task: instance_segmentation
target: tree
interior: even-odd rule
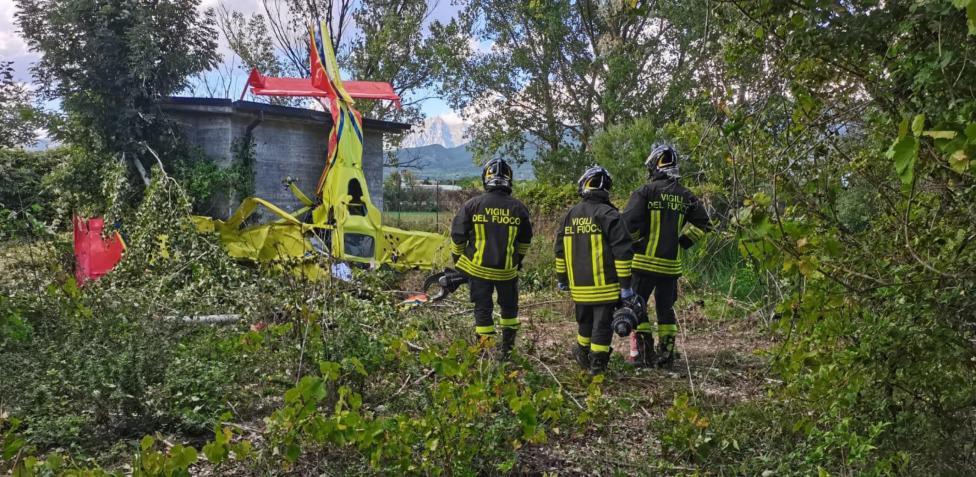
[[[130,158],[149,157],[145,145],[150,145],[161,153],[173,146],[175,137],[159,110],[158,101],[183,89],[191,75],[212,68],[218,60],[214,14],[210,11],[199,13],[200,0],[18,0],[16,20],[29,46],[42,55],[34,70],[41,93],[61,100],[65,124],[53,131],[59,138],[107,158],[127,153]]]
[[[12,62],[0,62],[0,148],[11,148],[21,146],[29,146],[35,143],[37,139],[37,130],[43,126],[44,117],[40,110],[35,106],[33,95],[27,87],[14,81]]]
[[[698,1],[648,2],[549,1],[471,0],[464,2],[462,18],[465,32],[470,32],[476,42],[488,48],[470,49],[453,82],[445,83],[452,106],[479,119],[471,129],[477,158],[500,155],[524,161],[530,152],[538,152],[537,175],[553,182],[572,181],[589,159],[592,137],[609,125],[626,122],[642,117],[657,125],[677,117],[686,98],[696,95],[695,60],[708,45],[707,31],[698,18],[708,9]]]
[[[734,208],[729,218],[743,253],[775,277],[775,326],[785,339],[771,363],[785,383],[776,405],[788,408],[797,401],[811,425],[801,432],[804,445],[791,453],[826,456],[816,464],[832,474],[950,474],[972,469],[975,402],[973,398],[976,316],[976,236],[973,232],[976,161],[976,75],[971,67],[976,56],[976,1],[842,2],[820,0],[804,2],[720,2],[714,24],[722,49],[712,60],[710,104],[699,104],[669,130],[688,150],[697,146],[696,154]],[[868,442],[870,449],[850,459],[851,442]],[[818,472],[812,467],[789,469],[801,474]]]

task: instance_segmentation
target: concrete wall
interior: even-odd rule
[[[289,178],[294,179],[298,187],[309,197],[314,197],[316,185],[325,165],[329,129],[327,125],[266,116],[253,130],[255,158],[255,196],[263,198],[288,211],[295,210],[303,206],[286,187],[284,182]],[[243,140],[243,133],[252,118],[237,116],[235,120],[239,137]]]
[[[290,212],[303,206],[283,184],[290,177],[306,195],[313,197],[316,185],[325,164],[330,118],[321,112],[243,102],[197,98],[174,98],[172,103],[165,103],[162,108],[173,119],[180,123],[187,139],[202,149],[204,153],[222,167],[229,167],[234,163],[233,148],[243,137],[248,126],[261,119],[252,131],[255,149],[255,194]],[[378,128],[403,130],[408,126],[365,119],[364,130],[363,168],[372,201],[379,209],[383,209],[383,130]],[[219,191],[207,213],[220,218],[227,218],[239,205],[233,191]],[[261,220],[271,219],[271,214],[263,214]]]

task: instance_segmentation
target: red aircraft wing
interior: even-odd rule
[[[255,95],[278,96],[317,97],[329,97],[329,93],[325,90],[314,86],[310,78],[278,78],[263,76],[254,68],[249,76],[241,96],[242,100],[248,86]],[[391,85],[385,82],[361,81],[343,81],[343,85],[351,97],[355,99],[382,100],[394,101],[399,109],[400,106],[400,98],[394,91]]]

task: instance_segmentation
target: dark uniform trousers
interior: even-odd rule
[[[588,304],[575,304],[575,313],[578,326],[578,343],[584,347],[589,347],[591,352],[609,352],[613,333],[611,325],[615,305],[609,304],[592,305]]]
[[[673,307],[677,297],[677,283],[678,277],[673,277],[644,273],[634,269],[633,275],[634,289],[636,294],[649,301],[649,298],[653,292],[658,328],[658,336],[674,336],[677,332],[676,316]],[[641,315],[636,332],[643,333],[651,333],[653,328],[647,320],[646,315]]]
[[[502,328],[518,329],[519,325],[518,312],[518,279],[496,282],[470,277],[469,281],[470,299],[474,306],[474,315],[477,334],[484,336],[496,334],[493,319],[493,295],[497,290],[497,299],[501,313],[501,318],[499,324]]]

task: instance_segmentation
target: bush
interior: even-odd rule
[[[64,161],[69,151],[63,148],[37,152],[15,149],[0,149],[0,241],[15,238],[45,236],[48,230],[48,225],[54,222],[57,211],[55,195],[44,187],[43,178]]]

